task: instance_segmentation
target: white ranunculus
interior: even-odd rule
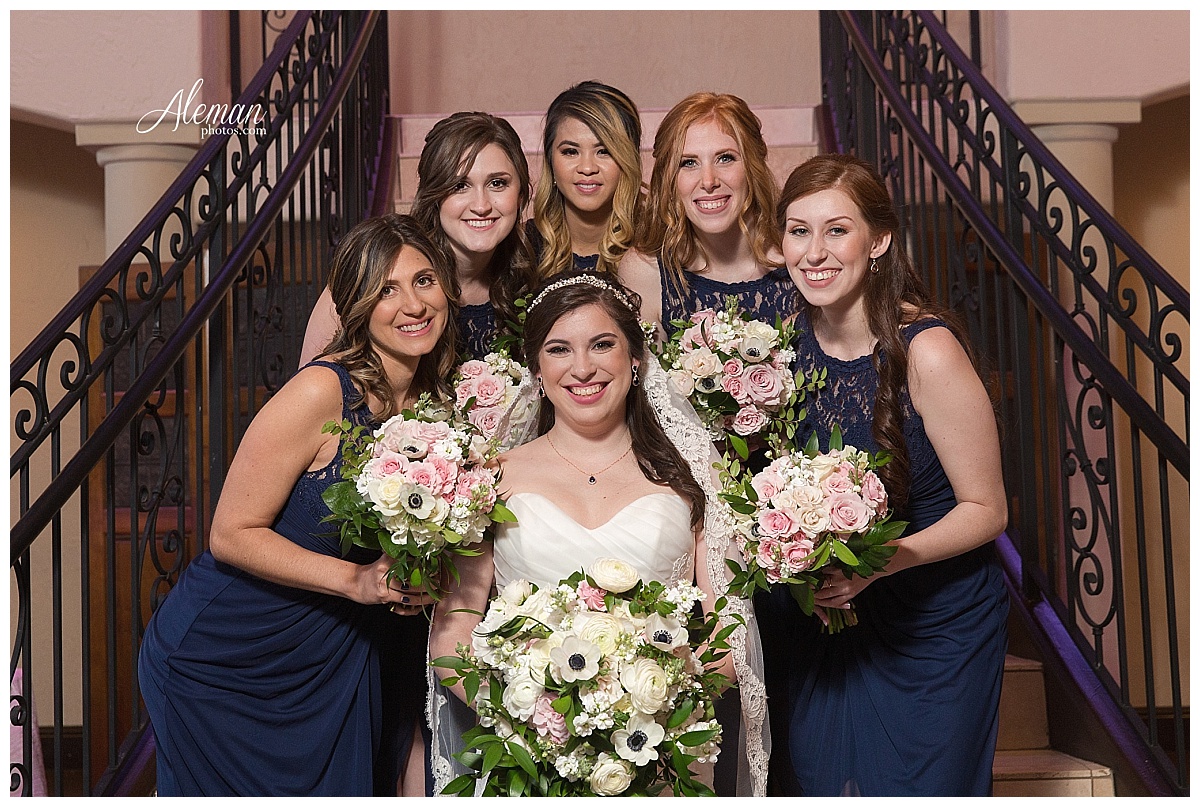
[[[622,667],[620,674],[620,683],[629,694],[634,708],[645,714],[653,715],[663,708],[666,703],[668,695],[668,683],[666,671],[652,659],[638,656],[633,662]]]
[[[398,475],[389,477],[369,479],[366,486],[366,494],[379,512],[386,517],[396,516],[402,509],[401,498],[406,484]]]
[[[653,718],[639,714],[634,714],[630,718],[625,728],[617,730],[612,735],[611,740],[618,756],[640,767],[658,758],[657,747],[665,737],[665,731]]]
[[[529,675],[526,670],[517,674],[505,687],[501,697],[503,705],[509,714],[517,720],[524,721],[532,717],[537,701],[544,691],[544,686]]]
[[[575,628],[579,637],[598,646],[603,655],[610,655],[616,651],[618,643],[618,638],[622,630],[622,624],[618,619],[607,613],[591,613],[575,622]]]
[[[722,363],[718,356],[707,348],[701,347],[686,355],[680,361],[681,367],[691,373],[696,377],[714,376],[722,369]]]
[[[528,580],[520,579],[516,579],[506,585],[499,595],[500,599],[513,606],[520,606],[532,593],[532,585]]]
[[[589,784],[593,792],[602,796],[616,796],[628,789],[634,778],[634,769],[629,763],[602,752],[598,757],[589,777]]]
[[[755,320],[746,323],[743,332],[745,337],[752,337],[762,339],[769,349],[774,348],[778,342],[778,333],[773,326],[761,321]]]
[[[687,396],[691,395],[694,389],[694,380],[691,373],[682,369],[675,369],[668,373],[669,380],[680,395]]]
[[[545,622],[548,611],[552,606],[551,589],[541,589],[526,598],[516,610],[517,615],[531,616],[539,621]]]
[[[601,558],[594,562],[588,570],[588,574],[597,585],[613,593],[621,593],[631,589],[640,581],[640,576],[637,570],[630,564],[622,560],[611,558]]]

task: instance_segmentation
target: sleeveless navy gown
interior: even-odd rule
[[[859,624],[832,635],[824,634],[816,617],[804,617],[784,587],[755,599],[762,636],[768,637],[767,684],[772,707],[773,733],[772,778],[783,794],[811,796],[984,796],[990,794],[1001,684],[1007,641],[1008,598],[991,542],[964,555],[898,572],[872,582],[854,600]],[[809,399],[808,417],[796,439],[803,446],[814,429],[824,450],[833,424],[841,425],[845,443],[872,452],[880,450],[871,435],[871,413],[879,380],[870,355],[846,362],[825,355],[807,326],[797,338],[798,368],[828,368],[828,386]],[[897,516],[910,522],[906,535],[936,523],[957,504],[952,488],[905,391],[903,431],[912,473],[908,508]],[[939,320],[923,320],[904,329],[907,342],[927,328],[944,326]]]
[[[697,311],[705,309],[723,310],[729,296],[735,297],[742,312],[751,317],[774,325],[777,314],[786,319],[798,310],[801,298],[798,290],[785,268],[775,268],[758,279],[730,283],[718,281],[698,273],[687,272],[687,289],[679,289],[659,257],[658,264],[662,292],[661,309],[661,322],[665,331],[670,335],[672,320],[685,320]]]
[[[139,681],[156,738],[159,795],[394,796],[398,760],[406,756],[412,729],[424,709],[425,617],[397,617],[381,605],[365,606],[347,599],[271,583],[219,561],[206,550],[184,570],[179,581],[154,613],[146,629],[139,656]],[[320,494],[340,476],[341,452],[328,466],[301,476],[272,529],[298,544],[318,553],[341,557],[338,536],[321,519],[329,514]],[[361,425],[371,420],[368,407],[347,404],[355,391],[346,370],[335,363],[313,362],[338,372],[343,392],[343,417]],[[374,562],[379,554],[355,547],[348,559],[361,564]],[[381,687],[380,662],[387,674]]]

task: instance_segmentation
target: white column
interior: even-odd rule
[[[1108,212],[1113,212],[1113,163],[1112,150],[1118,136],[1118,127],[1108,124],[1097,124],[1068,123],[1033,126],[1032,130],[1067,169]]]

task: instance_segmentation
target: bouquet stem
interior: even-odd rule
[[[849,609],[827,609],[825,613],[828,621],[823,627],[824,631],[829,634],[836,633],[847,627],[850,627],[858,624],[858,620],[856,612],[852,604]]]

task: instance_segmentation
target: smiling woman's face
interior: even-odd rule
[[[627,395],[632,385],[632,361],[629,343],[615,320],[600,305],[588,304],[564,314],[552,326],[540,350],[539,369],[545,394],[555,409],[555,419],[577,427],[610,425],[614,428],[624,421]]]

